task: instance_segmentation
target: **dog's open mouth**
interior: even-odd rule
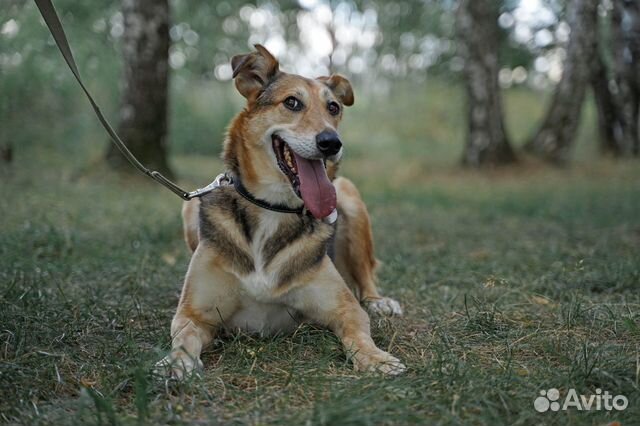
[[[312,213],[314,217],[321,219],[331,214],[336,207],[336,193],[333,185],[328,178],[324,161],[320,159],[309,159],[302,157],[295,153],[281,137],[274,135],[272,137],[272,145],[277,161],[279,167],[289,180],[295,193],[303,200],[306,208]]]
[[[277,160],[278,166],[290,181],[295,193],[301,198],[300,189],[300,183],[296,160],[293,152],[285,142],[278,136],[274,135],[272,138],[272,144]]]

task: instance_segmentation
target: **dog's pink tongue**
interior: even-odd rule
[[[303,158],[294,153],[300,182],[300,192],[305,205],[315,218],[320,219],[324,218],[333,212],[336,207],[336,192],[334,186],[329,180],[322,160],[312,160]]]

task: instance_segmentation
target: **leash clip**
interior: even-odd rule
[[[191,199],[204,196],[209,193],[222,186],[226,186],[232,184],[233,182],[232,178],[225,172],[217,175],[213,182],[206,186],[202,188],[197,189],[187,194],[187,199]]]

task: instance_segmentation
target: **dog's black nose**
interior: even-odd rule
[[[316,136],[316,143],[319,150],[324,156],[328,157],[337,154],[340,150],[342,146],[339,136],[336,131],[330,130],[324,130]]]

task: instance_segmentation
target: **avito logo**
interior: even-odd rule
[[[560,400],[560,391],[554,387],[548,390],[541,390],[539,395],[534,402],[534,407],[538,412],[542,413],[549,410],[553,411],[566,410],[570,408],[575,408],[580,411],[585,410],[605,410],[609,411],[614,410],[620,411],[625,410],[628,406],[628,399],[623,395],[616,395],[614,396],[607,391],[602,392],[598,387],[595,394],[589,395],[578,395],[575,389],[569,389],[566,396],[562,402]]]

